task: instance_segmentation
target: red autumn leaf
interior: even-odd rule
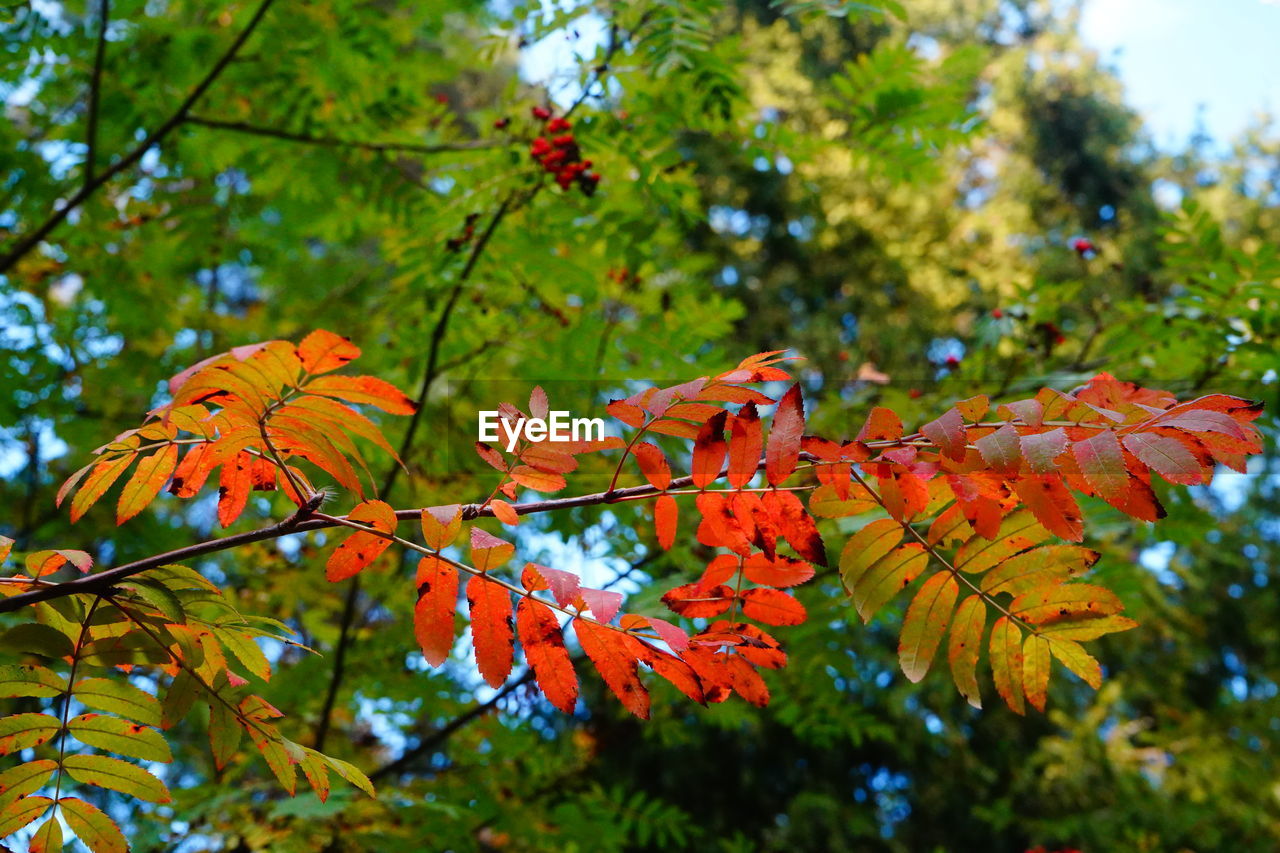
[[[633,652],[627,634],[578,618],[573,624],[582,649],[595,666],[605,683],[631,713],[642,719],[649,719],[649,694],[637,675],[637,657]]]
[[[665,489],[670,485],[672,477],[668,462],[664,454],[657,446],[647,442],[640,442],[633,446],[631,452],[646,480],[655,488],[661,490]]]
[[[1200,463],[1194,454],[1177,439],[1171,436],[1151,433],[1132,433],[1123,438],[1123,445],[1148,467],[1154,470],[1171,483],[1190,485],[1200,485],[1203,481],[1204,474]]]
[[[1068,441],[1065,431],[1061,427],[1044,433],[1031,433],[1019,437],[1022,453],[1033,473],[1044,475],[1051,474],[1057,471],[1056,459],[1066,450]]]
[[[613,416],[627,425],[638,429],[644,424],[646,417],[644,412],[641,408],[623,400],[613,400],[606,406],[606,410]]]
[[[1074,456],[1084,477],[1100,496],[1109,501],[1120,500],[1126,492],[1130,476],[1125,465],[1122,448],[1114,432],[1110,430],[1102,430],[1089,439],[1073,442],[1072,447]]]
[[[891,410],[883,407],[874,407],[869,414],[865,424],[856,436],[857,441],[864,442],[894,440],[902,437],[903,431],[901,420],[897,414]]]
[[[326,566],[326,578],[332,582],[344,580],[358,573],[386,550],[391,543],[390,539],[370,532],[356,531],[346,538],[329,557]],[[387,534],[395,533],[397,521],[393,508],[381,501],[371,500],[360,503],[348,516],[349,520],[362,523]]]
[[[794,471],[798,460],[805,423],[802,394],[799,383],[795,383],[781,398],[775,411],[769,434],[766,452],[766,475],[769,483],[776,486],[784,482]]]
[[[669,682],[690,699],[700,704],[706,704],[705,694],[700,679],[690,665],[672,654],[660,650],[639,638],[629,635],[624,635],[628,648],[638,660],[651,668],[655,673]]]
[[[889,469],[887,475],[878,478],[881,499],[887,512],[894,518],[900,520],[909,520],[914,518],[924,510],[929,502],[929,493],[927,484],[902,465],[884,466]]]
[[[456,569],[442,559],[434,556],[424,556],[418,566],[416,579],[418,594],[414,615],[415,636],[429,665],[439,666],[446,660],[454,642],[455,634],[454,615],[456,607],[459,578]]]
[[[791,491],[771,491],[764,494],[763,503],[775,525],[786,540],[803,559],[823,567],[828,565],[824,543],[813,519],[808,513],[800,499]]]
[[[723,584],[704,589],[700,584],[688,584],[674,588],[662,596],[662,600],[667,607],[677,614],[689,618],[710,618],[728,611],[732,605],[734,595],[732,589]]]
[[[578,693],[578,681],[565,645],[561,629],[552,610],[545,604],[528,597],[521,599],[517,607],[517,629],[526,659],[533,671],[537,684],[552,705],[566,713],[572,714]]]
[[[519,465],[510,471],[511,479],[520,485],[534,491],[546,493],[558,491],[566,487],[567,483],[563,475],[557,473],[545,471],[525,465]]]
[[[207,462],[211,455],[211,446],[208,442],[192,446],[175,469],[169,488],[170,493],[181,498],[190,498],[198,494],[213,469]]]
[[[467,586],[467,595],[477,666],[482,676],[490,687],[497,688],[505,682],[511,671],[514,653],[513,610],[509,591],[505,587],[482,576],[472,577]]]
[[[304,369],[311,374],[325,373],[339,368],[360,356],[361,352],[349,339],[324,330],[315,330],[306,336],[297,347],[297,355]]]
[[[741,596],[743,616],[770,625],[797,625],[803,623],[807,617],[805,606],[793,596],[775,589],[757,588],[744,591]]]
[[[705,569],[697,585],[703,589],[710,589],[725,583],[735,576],[739,570],[742,558],[736,555],[728,554],[719,554],[712,558]]]
[[[238,453],[222,467],[220,473],[218,511],[218,520],[223,527],[227,527],[239,517],[247,503],[252,485],[251,468],[253,459],[243,451]]]
[[[754,404],[749,403],[744,405],[738,415],[729,420],[730,436],[728,451],[728,481],[733,488],[744,488],[754,476],[758,468],[763,447],[762,425]]]
[[[656,533],[660,546],[665,550],[670,550],[674,543],[678,524],[678,506],[674,497],[664,494],[657,498],[654,508]]]
[[[478,440],[474,445],[478,455],[488,464],[495,469],[504,473],[508,472],[508,466],[505,459],[500,452],[491,446]]]
[[[596,620],[602,623],[607,623],[611,621],[621,607],[624,597],[619,593],[582,587],[579,593]]]
[[[1006,424],[993,432],[976,440],[974,444],[984,460],[994,471],[1004,474],[1012,474],[1017,472],[1021,461],[1021,446],[1017,430],[1011,425]]]
[[[728,655],[725,664],[729,672],[733,690],[750,703],[758,707],[766,707],[771,696],[763,679],[755,668],[746,659],[739,655]]]
[[[946,456],[958,460],[964,460],[967,450],[967,440],[963,417],[957,409],[953,407],[937,419],[923,425],[920,429],[922,434],[941,449]]]
[[[691,472],[693,484],[696,488],[703,489],[720,476],[723,467],[727,449],[723,434],[728,413],[722,412],[708,420],[698,431],[693,450]]]
[[[372,405],[392,414],[413,415],[417,407],[413,400],[388,382],[371,376],[357,376],[327,375],[315,378],[306,384],[303,390],[311,393],[355,403]]]
[[[489,501],[489,506],[495,518],[504,524],[510,526],[515,526],[519,524],[520,518],[514,506],[508,502],[498,499],[493,499]]]
[[[757,553],[749,556],[742,563],[744,574],[749,581],[764,586],[783,588],[801,585],[814,577],[814,568],[807,562],[780,555],[770,558],[766,555]]]
[[[1068,541],[1078,542],[1083,540],[1083,516],[1074,498],[1059,475],[1045,475],[1014,480],[1011,484],[1017,495],[1043,526],[1053,534]]]
[[[697,509],[703,516],[697,532],[698,541],[711,547],[724,547],[744,556],[750,552],[751,546],[742,527],[731,511],[722,491],[700,493],[696,500]]]
[[[625,614],[620,621],[621,627],[626,630],[632,631],[649,627],[669,646],[677,652],[682,652],[690,646],[688,632],[665,620],[650,616],[641,616],[634,614]]]

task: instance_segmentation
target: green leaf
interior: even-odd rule
[[[168,586],[158,579],[140,578],[132,579],[120,586],[148,604],[170,622],[181,625],[187,621],[185,610],[181,601]]]
[[[54,802],[50,798],[41,796],[27,796],[12,802],[0,811],[0,840],[20,830],[31,823],[43,814]]]
[[[76,781],[117,791],[148,802],[165,803],[170,802],[170,794],[165,784],[145,769],[113,757],[100,755],[72,755],[64,760],[63,767]]]
[[[50,626],[34,622],[27,622],[13,627],[0,636],[0,649],[22,654],[32,654],[51,659],[58,659],[70,656],[74,650],[74,644],[71,638]]]
[[[37,790],[45,784],[57,768],[57,762],[47,759],[41,759],[22,764],[0,773],[0,809],[6,808],[18,798]]]
[[[90,713],[78,716],[68,722],[68,728],[71,734],[86,745],[102,749],[132,758],[165,763],[172,761],[172,754],[165,739],[154,729],[116,717]]]
[[[174,678],[166,692],[162,705],[161,728],[167,730],[184,718],[189,712],[203,687],[192,674],[182,669]]]
[[[980,595],[975,594],[968,597],[961,603],[954,616],[949,636],[948,657],[954,683],[959,691],[974,708],[982,709],[979,685],[976,676],[976,666],[980,656],[982,636],[985,630],[986,606]]]
[[[156,698],[128,682],[103,678],[87,678],[77,683],[74,688],[74,695],[83,704],[96,710],[112,713],[149,726],[159,726],[161,717],[160,706]]]
[[[57,718],[43,713],[22,713],[0,718],[0,756],[43,744],[52,739],[61,728],[61,721]]]
[[[213,629],[215,634],[225,648],[229,649],[250,673],[264,680],[269,680],[271,676],[271,666],[266,656],[258,645],[249,637],[233,629],[218,626]]]
[[[1008,516],[1002,523],[996,538],[991,540],[976,536],[964,543],[957,551],[954,564],[957,568],[969,573],[980,573],[990,570],[1009,558],[1050,538],[1050,532],[1039,523],[1032,512],[1026,509],[1019,509]]]
[[[63,797],[59,801],[63,816],[78,838],[94,853],[127,853],[129,845],[117,824],[98,808],[81,799],[73,797]]]
[[[190,589],[202,589],[220,596],[221,589],[198,572],[188,567],[179,565],[167,565],[148,571],[145,576],[155,579],[171,590]]]
[[[0,665],[0,698],[30,697],[37,698],[44,698],[56,696],[66,691],[67,685],[65,678],[44,667],[35,665],[9,665]]]
[[[345,780],[371,797],[376,797],[376,792],[370,779],[361,771],[353,765],[345,761],[330,756],[318,754],[326,762]]]
[[[959,591],[959,586],[950,571],[944,570],[930,577],[921,587],[908,607],[899,639],[899,653],[900,665],[909,681],[918,682],[925,676],[949,623]]]
[[[212,751],[216,766],[220,769],[224,768],[234,756],[239,746],[243,730],[234,712],[216,698],[211,697],[209,734]]]

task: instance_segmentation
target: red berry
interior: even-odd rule
[[[572,124],[569,121],[561,117],[558,117],[551,120],[547,125],[547,132],[556,133],[569,130]]]
[[[1073,246],[1074,249],[1078,254],[1083,255],[1097,251],[1094,245],[1090,240],[1083,238],[1079,238],[1074,241]]]
[[[536,137],[531,144],[531,152],[536,156],[543,154],[551,150],[551,146],[548,140],[543,137]]]
[[[504,117],[494,121],[493,126],[496,129],[505,129],[510,123],[510,117]]]
[[[534,118],[543,121],[545,121],[551,117],[551,111],[545,107],[541,106],[534,106],[531,111]]]
[[[991,313],[992,317],[996,319],[1000,319],[1003,318],[1004,314],[1003,310],[999,308],[995,308]]]
[[[959,365],[960,361],[959,357],[955,355],[948,355],[945,360],[945,365],[949,368],[953,368]]]
[[[449,99],[447,95],[443,93],[440,93],[435,96],[436,101],[441,104],[449,104]]]
[[[572,133],[557,136],[552,139],[553,144],[559,147],[569,147],[575,143],[575,139]]]
[[[909,398],[913,399],[917,399],[923,395],[923,393],[920,389],[916,388],[909,389]]]

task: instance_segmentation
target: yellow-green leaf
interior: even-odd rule
[[[97,502],[128,467],[136,456],[136,452],[127,452],[120,456],[100,462],[87,477],[83,484],[72,499],[70,509],[70,519],[72,523],[78,521],[93,504]]]
[[[268,659],[261,649],[251,637],[235,630],[221,627],[214,627],[214,633],[225,648],[230,650],[250,673],[264,680],[269,680],[271,676],[271,667]]]
[[[970,573],[980,573],[991,569],[1018,553],[1049,539],[1051,534],[1038,522],[1033,513],[1024,508],[1011,513],[1003,522],[996,538],[991,540],[976,536],[967,541],[958,549],[954,563],[956,567]]]
[[[900,665],[909,681],[918,682],[925,676],[949,623],[959,591],[959,586],[950,571],[944,570],[930,577],[921,587],[908,607],[899,640],[899,653]]]
[[[989,594],[1005,593],[1018,596],[1045,585],[1080,576],[1096,563],[1099,557],[1098,552],[1075,545],[1050,545],[1036,548],[1009,559],[982,576],[980,588]]]
[[[77,683],[74,688],[75,697],[83,704],[93,709],[119,715],[131,720],[151,726],[159,726],[161,717],[159,702],[151,695],[125,681],[102,678],[87,678]]]
[[[976,675],[976,666],[980,655],[982,638],[985,628],[986,606],[980,595],[975,594],[967,597],[960,605],[954,616],[949,636],[948,658],[953,680],[958,690],[973,707],[982,708],[980,690]]]
[[[28,849],[30,853],[57,853],[63,849],[63,834],[60,822],[57,819],[56,815],[51,815],[33,835]]]
[[[74,643],[69,637],[51,626],[33,622],[26,622],[12,627],[0,636],[0,649],[26,654],[33,654],[46,658],[55,659],[70,656],[74,650]]]
[[[185,717],[193,705],[202,688],[197,679],[185,670],[181,670],[174,678],[165,695],[162,706],[161,727],[167,730]]]
[[[998,693],[1016,714],[1024,714],[1022,631],[1008,617],[1002,616],[993,627],[990,640],[990,658],[994,681]]]
[[[1120,632],[1137,627],[1138,623],[1130,618],[1120,615],[1093,617],[1086,616],[1068,621],[1053,622],[1040,626],[1040,631],[1053,641],[1059,638],[1077,641],[1090,641],[1107,634]]]
[[[6,808],[18,798],[37,790],[47,782],[57,767],[57,762],[47,759],[41,759],[21,764],[0,773],[0,809]]]
[[[330,783],[327,766],[323,760],[324,756],[317,752],[308,749],[299,764],[310,784],[321,802],[327,801],[330,789]]]
[[[22,713],[0,718],[0,756],[7,755],[28,748],[41,745],[52,739],[62,727],[59,719],[49,715],[40,713]]]
[[[170,801],[169,791],[162,781],[145,769],[113,757],[101,755],[80,755],[67,756],[62,765],[73,779],[82,783],[110,789],[153,803],[165,803]]]
[[[53,802],[50,798],[41,796],[26,796],[11,803],[0,811],[0,840],[24,828],[43,814]]]
[[[177,443],[168,445],[142,458],[139,462],[132,476],[122,489],[117,506],[117,525],[121,524],[137,515],[153,500],[177,465],[179,449]]]
[[[29,697],[40,698],[53,697],[66,691],[67,683],[63,677],[44,667],[35,665],[9,665],[0,665],[0,698]]]
[[[1046,703],[1051,661],[1048,640],[1033,634],[1027,636],[1023,644],[1023,671],[1022,675],[1023,687],[1027,700],[1039,711],[1044,712]]]
[[[122,755],[147,761],[170,762],[172,757],[168,744],[156,730],[136,723],[132,723],[118,717],[91,713],[78,716],[69,721],[68,727],[71,734],[87,745]]]
[[[81,799],[73,797],[63,797],[59,801],[63,816],[78,838],[94,853],[127,853],[129,845],[116,823],[98,808]]]
[[[1093,617],[1114,615],[1123,609],[1123,604],[1115,594],[1106,588],[1090,584],[1072,583],[1037,589],[1016,597],[1010,606],[1011,612],[1024,622],[1035,625],[1073,620],[1080,616]]]
[[[909,543],[894,550],[880,559],[860,576],[853,589],[853,600],[858,613],[865,622],[869,622],[877,611],[922,572],[928,562],[928,553],[918,543]]]
[[[902,526],[890,519],[882,519],[868,523],[848,540],[843,548],[839,562],[842,582],[846,590],[851,593],[855,586],[869,568],[895,548],[901,541],[903,534]]]
[[[376,797],[376,792],[370,779],[361,771],[353,765],[345,761],[326,755],[320,756],[345,780],[371,797]]]
[[[1052,639],[1048,644],[1053,657],[1057,658],[1065,667],[1095,689],[1100,688],[1102,679],[1101,667],[1098,661],[1075,642],[1057,635],[1052,635]]]

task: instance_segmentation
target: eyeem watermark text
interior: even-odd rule
[[[533,442],[603,441],[605,433],[605,426],[603,418],[571,418],[569,411],[555,410],[548,412],[548,418],[504,418],[500,412],[495,410],[483,410],[478,412],[478,440],[484,442],[496,442],[501,440],[499,430],[505,431],[507,438],[506,451],[513,452],[520,438]]]

